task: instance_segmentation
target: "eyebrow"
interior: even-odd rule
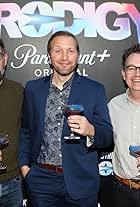
[[[60,45],[59,45],[55,45],[52,47],[64,47]],[[77,48],[73,46],[74,47],[67,47],[69,48]],[[68,46],[64,46],[66,47]]]
[[[132,66],[137,67],[137,66],[133,64],[129,64],[124,67]]]

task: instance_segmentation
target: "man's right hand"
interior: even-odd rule
[[[26,165],[24,166],[22,166],[21,169],[22,176],[25,178],[26,175],[30,169],[30,167]]]

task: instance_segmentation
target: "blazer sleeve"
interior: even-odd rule
[[[109,110],[108,109],[106,96],[104,87],[105,86],[101,85],[98,87],[96,99],[96,104],[95,109],[93,115],[93,124],[95,127],[95,137],[94,146],[98,148],[104,148],[108,147],[113,144],[113,131],[109,114]]]

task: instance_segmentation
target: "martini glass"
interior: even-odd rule
[[[0,134],[0,150],[2,150],[8,147],[9,141],[7,137],[9,136],[5,134]],[[0,174],[1,174],[5,172],[6,172],[7,168],[5,165],[4,167],[1,160],[0,163]]]
[[[72,115],[83,115],[84,108],[82,104],[72,104],[70,105],[66,105],[68,106],[64,107],[64,112],[67,117],[71,116]],[[69,136],[65,136],[64,138],[69,140],[70,138],[70,140],[73,139],[80,139],[80,136],[76,136],[71,128],[71,132]]]
[[[129,148],[130,154],[136,158],[140,156],[140,145],[130,145]],[[139,180],[140,180],[140,170],[138,174],[136,177],[135,177],[132,179]]]

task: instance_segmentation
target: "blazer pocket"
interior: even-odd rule
[[[23,180],[26,182],[28,180],[29,180],[31,172],[33,171],[34,166],[35,165],[31,166],[30,170],[29,170],[25,176],[24,178],[23,176]]]

